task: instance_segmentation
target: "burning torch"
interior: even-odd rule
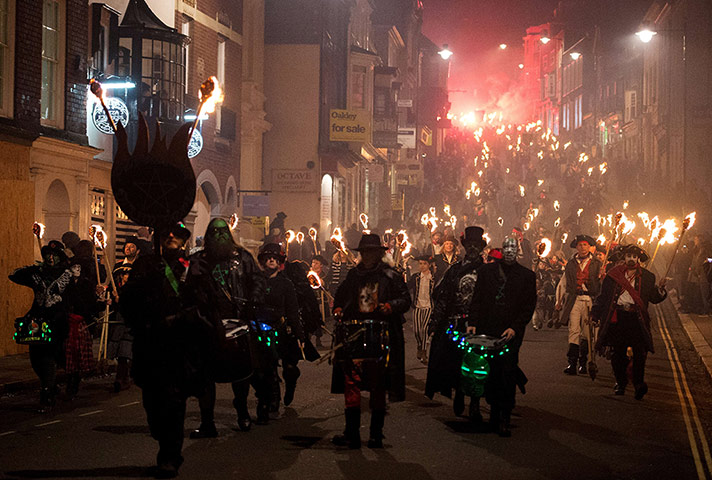
[[[45,227],[42,223],[36,222],[33,225],[33,233],[35,236],[37,240],[38,246],[41,252],[42,247],[42,243],[41,239],[43,238],[45,230]]]

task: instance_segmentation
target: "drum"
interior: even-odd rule
[[[17,344],[49,344],[52,340],[52,330],[47,322],[28,314],[24,317],[20,317],[15,320],[15,331],[13,338]]]
[[[490,372],[490,366],[489,361],[496,356],[504,355],[509,349],[504,338],[485,335],[466,334],[459,342],[458,346],[464,350],[463,360],[461,366],[461,374],[460,389],[465,395],[479,397],[483,396],[485,391],[485,384]]]
[[[380,320],[367,319],[365,320],[342,321],[337,323],[334,334],[334,339],[337,346],[342,345],[337,351],[337,359],[344,360],[387,360],[389,351],[388,322]]]
[[[215,380],[219,383],[232,382],[247,379],[253,374],[253,364],[250,335],[250,329],[248,324],[238,319],[222,319],[222,323],[225,331],[225,340],[222,344],[219,352],[215,375]]]

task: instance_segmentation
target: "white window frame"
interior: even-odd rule
[[[190,44],[185,47],[184,52],[185,57],[184,74],[184,79],[185,89],[184,93],[189,95],[189,78],[190,80],[189,72],[190,50],[191,47]],[[183,21],[181,28],[181,33],[189,38],[192,27],[192,19],[184,16]]]
[[[5,0],[7,4],[6,21],[7,43],[4,47],[6,50],[1,67],[4,74],[2,81],[2,96],[0,106],[0,116],[10,118],[12,118],[14,113],[14,70],[15,48],[15,0]]]
[[[66,48],[66,5],[65,0],[43,0],[43,12],[45,2],[50,2],[58,4],[58,19],[57,23],[58,27],[57,51],[56,68],[54,74],[54,96],[52,99],[52,106],[54,113],[54,118],[42,118],[43,113],[40,110],[41,122],[42,125],[62,129],[64,125],[65,76]],[[44,17],[42,27],[44,30]],[[44,61],[44,54],[42,60]]]
[[[218,38],[217,57],[217,69],[216,76],[224,93],[226,93],[225,78],[226,56],[226,39],[220,37]],[[220,132],[221,126],[221,105],[217,105],[215,113],[216,125],[216,132]]]

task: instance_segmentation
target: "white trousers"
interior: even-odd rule
[[[580,345],[581,340],[589,340],[589,333],[587,325],[592,304],[592,299],[588,296],[577,296],[574,304],[569,316],[568,333],[568,339],[570,344]]]

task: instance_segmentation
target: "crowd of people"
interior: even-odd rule
[[[454,414],[462,415],[469,396],[468,418],[479,428],[508,437],[517,388],[524,393],[527,377],[519,366],[519,351],[530,320],[534,329],[568,327],[567,375],[587,374],[593,351],[609,355],[616,379],[615,394],[624,394],[628,379],[628,348],[632,349],[632,379],[637,400],[647,393],[644,375],[646,354],[653,350],[647,306],[665,299],[664,280],[656,285],[655,276],[643,267],[649,255],[636,245],[619,246],[606,253],[589,235],[576,235],[569,246],[577,251],[569,260],[562,252],[544,255],[539,243],[532,245],[520,229],[514,229],[496,249],[489,245],[483,227],[466,226],[457,239],[453,228],[436,229],[404,251],[402,237],[389,233],[359,232],[354,224],[344,233],[345,243],[320,241],[306,226],[299,242],[286,237],[283,213],[255,256],[237,242],[226,219],[215,218],[209,223],[200,248],[186,249],[191,233],[182,223],[156,232],[153,239],[129,237],[124,244],[125,257],[110,273],[94,258],[93,243],[68,232],[61,241],[52,240],[42,248],[42,262],[16,270],[9,279],[33,289],[36,297],[29,313],[18,321],[18,333],[26,322],[35,322],[52,337],[30,344],[31,365],[41,382],[40,411],[50,411],[57,396],[57,366],[64,366],[69,375],[66,398],[76,396],[82,374],[93,370],[92,333],[109,318],[108,356],[118,361],[114,388],[117,392],[135,383],[142,391],[143,404],[152,436],[160,443],[155,476],[175,477],[182,462],[183,430],[187,398],[198,398],[201,423],[190,435],[195,439],[215,437],[216,383],[230,383],[238,428],[247,433],[254,424],[266,424],[295,399],[301,361],[332,361],[331,392],[344,394],[345,430],[332,439],[336,446],[361,448],[361,391],[370,391],[369,448],[382,448],[387,403],[405,400],[405,314],[410,311],[418,361],[428,366],[424,395],[452,397]],[[482,396],[490,406],[489,420],[484,422],[480,409]],[[258,404],[254,415],[247,410],[250,387]]]

